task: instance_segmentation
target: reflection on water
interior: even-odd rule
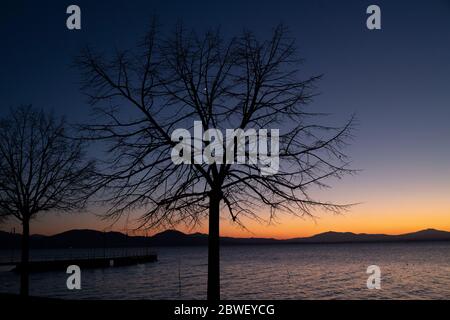
[[[303,245],[243,246],[222,247],[221,257],[222,299],[450,299],[450,242],[430,243]],[[77,299],[206,299],[207,247],[169,247],[167,248],[152,248],[158,255],[159,262],[133,266],[102,269],[82,270],[82,289],[78,291],[69,291],[66,287],[67,274],[63,271],[31,274],[31,295]],[[4,270],[0,272],[0,292],[19,292],[19,275]],[[366,286],[367,277],[366,270],[369,265],[379,265],[382,273],[381,290],[369,290]],[[45,256],[68,255],[68,252],[49,250],[33,251],[33,257],[37,259]],[[0,251],[0,255],[4,261],[10,259],[11,251]],[[88,254],[86,250],[76,254]]]

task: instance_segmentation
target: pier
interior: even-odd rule
[[[81,269],[86,268],[106,268],[113,267],[128,266],[152,262],[157,262],[157,254],[145,254],[143,255],[120,256],[112,257],[100,257],[80,258],[62,259],[52,260],[30,261],[28,264],[28,268],[29,272],[40,272],[51,271],[66,270],[69,265],[78,265]],[[21,262],[2,262],[0,266],[14,266],[13,271],[20,272],[22,267]]]

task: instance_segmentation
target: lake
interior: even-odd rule
[[[412,243],[297,245],[225,246],[221,248],[221,294],[223,299],[450,299],[450,242],[416,242]],[[207,247],[159,247],[150,249],[158,254],[158,262],[126,267],[116,267],[101,269],[81,270],[81,290],[68,290],[66,286],[67,275],[64,271],[56,272],[33,273],[30,277],[30,294],[38,296],[72,299],[206,299]],[[3,267],[0,271],[0,293],[17,293],[19,289],[19,276]],[[99,255],[92,250],[74,250],[36,250],[32,252],[32,258],[66,257],[78,255]],[[369,265],[378,265],[381,270],[381,289],[368,290],[366,282],[369,275],[366,271]],[[19,252],[0,251],[0,259],[6,261]],[[120,252],[133,249],[115,249]]]

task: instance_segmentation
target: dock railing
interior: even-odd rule
[[[157,254],[146,247],[134,247],[130,248],[122,247],[116,248],[77,248],[55,249],[34,249],[30,250],[30,262],[37,261],[53,261],[71,259],[86,259],[90,260],[97,259],[108,259],[154,255]],[[16,264],[20,262],[20,249],[16,249],[13,251],[8,251],[8,253],[0,254],[0,265],[12,264]]]

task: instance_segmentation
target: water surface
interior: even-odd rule
[[[234,246],[222,247],[221,256],[221,293],[223,299],[450,299],[450,242],[413,243],[304,245]],[[64,271],[56,272],[33,273],[30,277],[31,295],[72,299],[206,299],[207,247],[161,247],[151,249],[158,254],[158,262],[126,267],[120,267],[101,269],[82,270],[82,290],[69,291],[66,286],[67,275]],[[126,254],[125,249],[117,249],[107,253],[97,250],[36,250],[31,253],[34,259],[83,255]],[[0,272],[0,292],[16,293],[19,289],[19,278],[17,274],[6,271],[4,267]],[[369,290],[366,285],[367,277],[366,270],[369,265],[378,265],[381,270],[381,290]],[[18,253],[9,251],[0,251],[0,259],[7,260]]]

